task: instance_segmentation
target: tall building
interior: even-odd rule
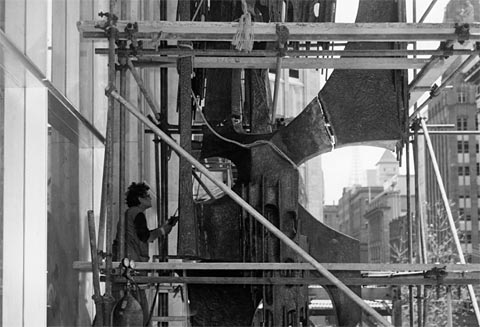
[[[338,206],[336,205],[325,205],[323,209],[324,216],[323,217],[323,222],[330,227],[334,229],[339,230],[340,223],[339,221],[338,210]]]
[[[359,240],[360,242],[360,258],[361,262],[368,262],[369,234],[368,225],[365,216],[370,209],[370,203],[380,194],[384,193],[384,184],[388,181],[397,176],[399,165],[392,153],[387,149],[377,163],[375,170],[367,170],[366,173],[367,186],[360,185],[344,188],[342,196],[339,200],[338,207],[338,230]]]
[[[479,249],[479,227],[480,193],[478,189],[480,185],[480,135],[451,135],[433,134],[431,138],[433,147],[444,183],[447,195],[451,203],[452,212],[459,231],[466,262],[480,262]],[[476,104],[476,98],[479,94],[478,89],[474,84],[465,82],[474,72],[470,71],[465,74],[459,74],[452,83],[452,87],[444,89],[430,104],[428,110],[428,124],[454,124],[457,131],[478,130],[478,108]],[[440,231],[444,216],[437,210],[441,201],[441,197],[430,156],[426,155],[425,174],[427,213],[428,226],[436,231],[444,233],[446,238],[451,231]]]
[[[383,186],[377,186],[369,187],[356,185],[356,186],[349,188],[344,188],[342,196],[339,201],[338,206],[339,226],[338,230],[350,236],[359,240],[360,244],[360,262],[368,262],[368,234],[366,222],[364,217],[370,201],[383,191]]]
[[[391,152],[386,150],[376,164],[376,169],[366,171],[367,186],[355,185],[344,190],[338,205],[338,223],[331,225],[340,231],[359,240],[360,242],[361,262],[390,262],[390,222],[406,214],[407,204],[407,197],[406,176],[399,173],[399,163]],[[410,192],[412,208],[414,203],[414,191],[412,186]],[[413,185],[414,177],[410,175],[410,185]]]
[[[393,177],[399,174],[399,166],[398,162],[394,156],[391,151],[384,151],[382,156],[376,165],[377,167],[376,171],[377,181],[381,185],[382,185]]]
[[[370,201],[365,216],[367,223],[366,227],[368,235],[368,262],[373,263],[390,263],[392,258],[391,247],[391,240],[396,238],[396,231],[391,231],[391,222],[397,220],[401,217],[406,215],[407,211],[407,194],[406,183],[407,177],[404,175],[396,175],[384,183],[383,191]],[[410,189],[410,200],[413,207],[414,201],[414,190]],[[410,176],[411,185],[413,185],[413,176]]]

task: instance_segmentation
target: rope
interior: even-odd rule
[[[254,35],[252,23],[252,19],[251,15],[248,10],[246,0],[242,0],[242,5],[243,13],[239,20],[239,24],[237,32],[233,39],[231,43],[234,45],[237,50],[242,51],[250,52],[253,48],[254,39]]]
[[[250,149],[257,146],[263,145],[267,145],[271,147],[274,151],[287,161],[296,169],[299,169],[295,162],[291,159],[280,149],[276,145],[269,141],[265,140],[258,140],[249,144],[244,144],[234,140],[229,139],[221,135],[213,128],[204,115],[202,110],[192,89],[192,98],[194,99],[195,105],[202,119],[205,123],[208,129],[216,136],[222,140],[229,143],[234,144],[238,146],[243,148]]]

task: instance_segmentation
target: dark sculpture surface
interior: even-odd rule
[[[405,129],[404,106],[405,93],[404,84],[405,76],[403,71],[385,70],[335,70],[332,74],[323,88],[319,93],[319,97],[322,101],[336,139],[336,146],[340,147],[355,144],[384,146],[390,149],[394,149],[397,142],[401,140]],[[377,0],[360,0],[356,22],[395,22],[399,21],[398,3],[393,1]],[[399,46],[393,43],[381,42],[352,42],[346,45],[346,50],[382,50],[393,49]]]

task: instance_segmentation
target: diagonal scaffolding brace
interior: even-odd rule
[[[437,181],[444,204],[455,245],[459,258],[461,265],[466,263],[463,252],[460,242],[450,206],[448,200],[442,177],[439,168],[435,153],[434,152],[432,144],[424,118],[419,120],[422,127],[434,170]],[[472,285],[467,285],[469,295],[471,299],[477,321],[480,326],[480,312],[478,303],[476,299],[475,293]]]
[[[314,267],[321,274],[372,317],[382,326],[393,326],[376,311],[367,304],[356,294],[329,271],[307,252],[282,232],[242,198],[226,185],[215,179],[211,172],[186,151],[174,140],[156,126],[133,105],[121,96],[112,86],[106,89],[106,94],[112,97],[120,103],[132,114],[147,126],[179,155],[183,157],[194,166],[237,203],[273,234],[293,250]]]

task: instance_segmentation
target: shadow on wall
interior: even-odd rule
[[[78,161],[78,146],[69,141],[53,128],[49,136],[49,159],[48,202],[48,246],[47,267],[48,271],[47,280],[47,306],[47,326],[77,326],[78,296],[78,272],[73,270],[73,261],[77,260],[79,251],[78,244],[79,226],[78,211]]]

